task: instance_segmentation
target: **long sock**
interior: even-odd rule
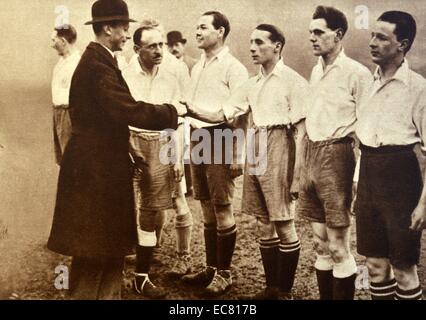
[[[153,251],[154,247],[138,246],[137,245],[136,252],[136,268],[135,272],[138,273],[144,274],[148,274],[150,269],[153,253]]]
[[[333,267],[333,300],[353,300],[355,292],[355,281],[356,277],[357,267],[355,259],[353,255],[349,255],[349,257],[340,263],[335,263]]]
[[[356,274],[352,274],[354,275],[344,278],[334,278],[333,281],[333,300],[354,300]]]
[[[182,255],[189,255],[190,253],[190,248],[191,238],[192,228],[190,225],[189,227],[177,228],[176,229],[176,234],[177,238],[176,240],[177,252]]]
[[[299,240],[291,243],[281,243],[279,246],[278,272],[278,279],[279,283],[280,291],[290,293],[292,289],[294,282],[300,254],[301,245]]]
[[[417,288],[409,290],[404,290],[402,289],[398,286],[396,290],[395,300],[422,300],[422,294],[423,294],[421,286],[419,285]]]
[[[278,257],[279,253],[278,246],[280,242],[279,238],[272,238],[274,239],[262,240],[262,238],[259,242],[260,251],[266,280],[266,287],[278,287],[278,273],[277,269],[278,265]]]
[[[216,267],[217,267],[217,229],[216,224],[205,224],[204,227],[205,249],[206,247],[206,262],[207,266]]]
[[[217,264],[218,270],[230,270],[231,263],[233,255],[235,249],[237,229],[235,224],[231,227],[223,230],[217,230]]]
[[[192,217],[191,212],[183,215],[177,215],[175,223],[176,239],[176,245],[177,253],[181,255],[189,255],[191,251],[190,248],[191,243],[192,225]]]
[[[333,263],[332,259],[330,255],[317,255],[317,259],[315,263],[315,268],[320,297],[320,300],[333,300]]]
[[[371,282],[370,285],[370,292],[372,300],[394,300],[395,298],[395,293],[397,285],[397,283],[395,279],[391,279],[391,280],[383,282],[377,283],[379,282]]]

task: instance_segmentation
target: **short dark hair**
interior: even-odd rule
[[[105,22],[94,23],[92,26],[94,33],[98,36],[102,33],[103,29],[104,26],[108,25],[114,28],[125,23],[122,21],[109,21]]]
[[[343,33],[343,37],[345,35],[348,29],[348,22],[346,17],[344,13],[333,7],[322,6],[318,6],[315,11],[313,15],[313,19],[324,19],[326,22],[328,27],[332,30],[342,29]]]
[[[273,42],[278,42],[282,44],[281,50],[281,52],[284,47],[285,43],[285,37],[283,32],[277,27],[273,25],[269,24],[259,24],[255,29],[263,31],[266,31],[270,33],[269,39]]]
[[[68,24],[64,25],[63,25],[55,27],[54,29],[57,33],[57,36],[60,37],[65,38],[68,43],[73,44],[76,42],[77,38],[77,34],[76,30],[72,25]]]
[[[155,28],[156,27],[147,25],[145,26],[139,27],[134,33],[133,37],[133,41],[135,45],[139,45],[140,47],[141,43],[142,35],[144,31],[153,30],[155,30]]]
[[[212,23],[215,29],[220,29],[218,28],[223,27],[225,29],[224,36],[224,40],[226,40],[226,39],[229,34],[231,29],[230,27],[230,23],[227,17],[223,14],[217,11],[208,11],[203,14],[203,16],[213,16],[213,23]]]
[[[403,40],[408,39],[409,40],[409,44],[406,49],[404,53],[406,54],[411,48],[417,33],[417,27],[416,22],[414,18],[411,14],[405,12],[399,11],[387,11],[382,14],[378,19],[378,21],[382,21],[394,24],[396,25],[394,32],[399,42]]]

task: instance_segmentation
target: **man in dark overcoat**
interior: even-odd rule
[[[72,136],[65,151],[59,177],[56,205],[48,248],[58,253],[73,257],[70,275],[70,291],[72,299],[120,299],[120,293],[124,256],[130,253],[137,240],[131,174],[131,164],[128,152],[129,134],[128,125],[152,130],[177,129],[177,115],[183,115],[187,112],[183,106],[161,105],[153,105],[142,102],[137,102],[133,99],[117,65],[113,51],[121,51],[129,37],[128,31],[130,19],[126,3],[121,0],[98,0],[92,5],[92,21],[85,23],[92,25],[96,36],[96,41],[89,44],[73,76],[70,92],[71,117],[73,125]]]

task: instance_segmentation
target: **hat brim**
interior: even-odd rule
[[[85,23],[85,25],[91,25],[96,23],[105,22],[111,22],[115,21],[126,22],[130,22],[134,23],[138,21],[134,20],[124,16],[110,16],[108,17],[102,17],[96,18],[92,20]]]
[[[187,43],[187,39],[179,39],[181,40],[176,40],[172,42],[168,42],[167,44],[169,45],[173,45],[180,42],[180,43],[185,44]]]

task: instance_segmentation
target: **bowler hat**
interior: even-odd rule
[[[184,44],[186,44],[187,40],[183,38],[181,32],[177,31],[172,31],[167,34],[167,43],[168,45],[172,45],[178,42],[180,42]]]
[[[127,4],[122,0],[98,0],[93,4],[92,9],[92,20],[85,23],[85,25],[89,25],[101,22],[121,21],[126,22],[137,22],[134,20],[129,18],[129,13]]]

